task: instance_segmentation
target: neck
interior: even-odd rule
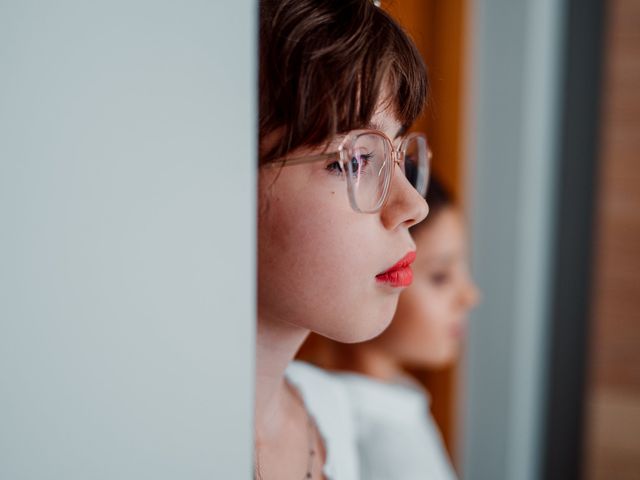
[[[351,368],[357,372],[377,379],[383,381],[389,381],[404,373],[401,365],[395,360],[393,356],[388,354],[371,343],[364,343],[359,345],[353,345],[353,355],[351,359]]]
[[[257,323],[256,354],[256,383],[255,416],[256,443],[259,444],[277,436],[285,411],[288,393],[285,387],[284,378],[285,370],[308,335],[310,331],[277,320],[264,318],[259,315]]]

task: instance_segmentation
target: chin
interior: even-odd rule
[[[434,370],[443,370],[448,368],[452,366],[456,361],[456,357],[448,357],[448,358],[430,362],[430,363],[426,364],[426,368]]]
[[[431,346],[423,345],[419,350],[414,347],[413,354],[409,353],[413,350],[406,348],[404,351],[405,357],[402,362],[411,368],[417,369],[436,370],[443,370],[451,366],[456,363],[459,357],[459,350],[457,346],[451,345],[444,345],[440,344],[436,345],[431,344]]]
[[[431,358],[425,362],[425,366],[430,369],[439,370],[445,369],[455,364],[459,356],[459,352],[457,347],[452,347],[444,351],[440,352],[440,354]]]
[[[348,344],[364,342],[373,339],[382,333],[391,323],[393,316],[392,312],[387,315],[381,315],[379,311],[353,321],[348,324],[343,324],[339,330],[330,332],[316,332],[335,341]]]

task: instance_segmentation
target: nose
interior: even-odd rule
[[[388,230],[394,230],[401,226],[408,228],[422,221],[427,216],[429,209],[425,199],[419,193],[411,184],[400,167],[396,164],[396,169],[390,188],[389,196],[380,213],[383,224]]]
[[[467,309],[471,309],[478,305],[481,300],[482,295],[478,287],[470,276],[462,292],[462,298],[463,302]]]

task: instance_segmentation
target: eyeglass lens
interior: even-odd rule
[[[380,135],[368,133],[357,136],[353,144],[350,153],[351,159],[347,162],[357,206],[362,211],[374,211],[380,206],[388,189],[391,175],[394,165],[391,154],[391,146],[386,138]],[[426,145],[423,138],[411,138],[407,143],[405,157],[401,165],[408,180],[419,191],[423,189],[422,184],[424,180],[424,168],[420,165],[426,161]]]
[[[427,178],[426,180],[427,157],[428,157],[426,141],[423,137],[417,136],[409,139],[406,145],[404,164],[404,171],[407,178],[412,185],[418,190],[421,195],[425,195]]]
[[[351,179],[356,202],[358,207],[361,211],[371,211],[376,209],[384,195],[386,188],[390,171],[389,159],[391,158],[388,142],[384,137],[374,134],[362,134],[355,139],[351,151],[349,166]]]

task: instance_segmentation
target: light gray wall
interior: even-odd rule
[[[2,0],[0,12],[0,479],[236,479],[251,478],[254,317],[254,205],[256,114],[256,2],[248,0],[230,2],[113,0],[103,2]]]
[[[473,62],[470,90],[473,114],[470,120],[472,135],[468,155],[471,166],[468,184],[472,229],[473,267],[476,278],[484,293],[484,301],[471,321],[466,368],[464,478],[470,480],[531,480],[540,478],[542,426],[544,422],[544,378],[552,271],[551,256],[554,214],[558,132],[561,110],[558,96],[563,48],[563,25],[565,2],[553,0],[476,0],[473,5],[470,45]]]

